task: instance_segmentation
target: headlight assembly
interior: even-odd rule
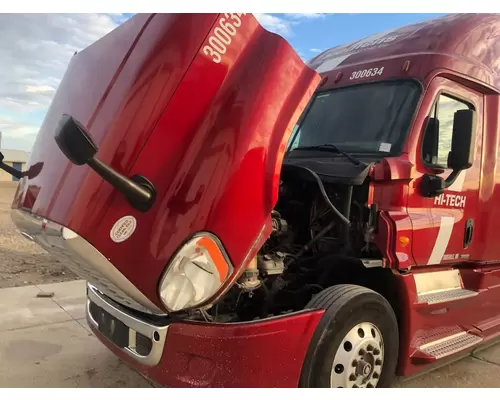
[[[218,240],[208,233],[204,233],[195,236],[181,247],[167,267],[167,270],[159,284],[159,293],[162,302],[169,311],[177,311],[198,306],[216,294],[232,272],[232,267],[224,252]]]

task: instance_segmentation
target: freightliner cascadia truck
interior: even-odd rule
[[[72,58],[39,131],[25,172],[11,171],[21,177],[12,207],[12,217],[22,234],[56,256],[87,281],[87,320],[96,337],[120,358],[161,387],[298,387],[369,388],[390,386],[393,377],[420,374],[500,339],[500,15],[452,15],[396,29],[325,51],[305,64],[284,39],[263,29],[251,14],[138,14]]]

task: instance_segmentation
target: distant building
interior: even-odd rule
[[[23,150],[3,149],[1,147],[1,131],[0,134],[0,150],[4,156],[3,162],[21,171],[25,171],[27,160],[28,162],[29,153]],[[0,169],[0,181],[16,181],[19,180],[6,172]]]

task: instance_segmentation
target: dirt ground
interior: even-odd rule
[[[16,186],[10,182],[0,182],[0,288],[15,287],[19,286],[61,282],[77,279],[76,275],[67,269],[57,260],[51,256],[40,247],[34,243],[23,237],[13,223],[10,216],[10,208],[13,197],[15,193]]]

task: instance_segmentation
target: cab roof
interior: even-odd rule
[[[434,19],[383,32],[357,41],[329,49],[310,60],[307,64],[321,74],[326,74],[338,68],[342,68],[349,65],[363,64],[372,61],[399,57],[425,55],[439,55],[449,59],[459,59],[474,67],[467,71],[459,71],[471,74],[476,79],[500,91],[500,14],[455,14]]]

